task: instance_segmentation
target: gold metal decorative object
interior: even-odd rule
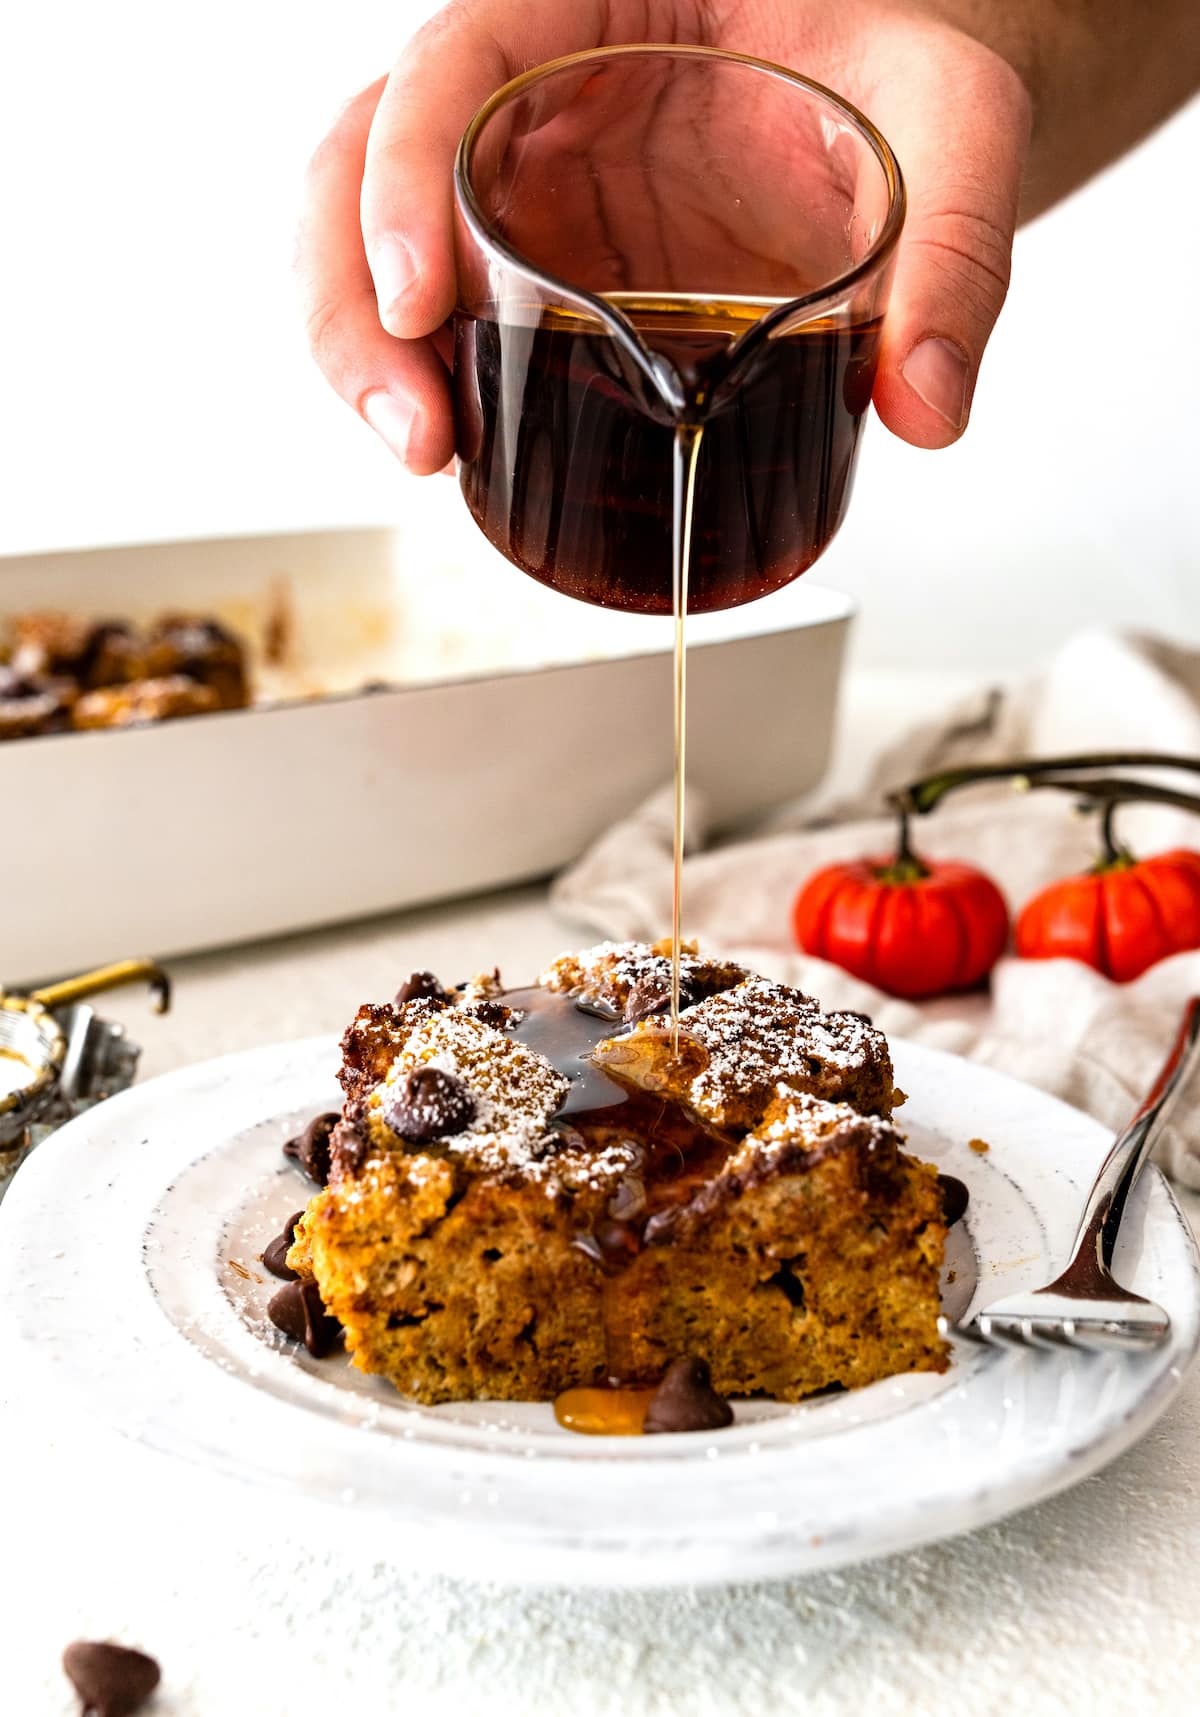
[[[170,1008],[170,977],[154,960],[132,958],[25,994],[0,990],[0,1198],[24,1155],[50,1131],[83,1109],[131,1084],[141,1051],[115,1022],[102,1020],[84,999],[129,983],[145,982],[150,986],[159,1014]]]

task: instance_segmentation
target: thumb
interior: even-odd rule
[[[455,299],[452,168],[460,135],[485,99],[523,67],[597,44],[593,7],[564,8],[561,0],[527,0],[517,9],[506,0],[453,0],[411,40],[388,80],[377,107],[366,152],[361,199],[361,229],[382,323],[390,334],[410,340],[431,334],[452,311]]]
[[[873,397],[882,420],[903,440],[924,448],[941,448],[957,440],[966,425],[983,351],[1006,296],[1019,195],[1031,123],[1031,106],[1024,84],[1007,63],[970,38],[941,31],[932,50],[923,42],[919,63],[893,64],[888,90],[876,96],[877,115],[900,160],[908,191],[908,210]]]

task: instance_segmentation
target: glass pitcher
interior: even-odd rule
[[[664,614],[672,610],[672,450],[678,424],[703,424],[695,479],[688,603],[690,613],[732,607],[777,589],[801,575],[826,548],[845,515],[904,210],[903,180],[890,146],[866,118],[834,93],[780,66],[709,48],[635,45],[580,53],[531,70],[492,95],[464,133],[455,168],[459,303],[455,317],[453,378],[460,487],[478,526],[512,563],[551,587],[592,604]]]

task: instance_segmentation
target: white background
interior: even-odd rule
[[[326,390],[303,349],[290,279],[291,236],[302,164],[342,99],[381,71],[432,6],[424,0],[211,0],[202,8],[124,0],[100,4],[27,5],[6,27],[0,78],[3,273],[0,348],[0,551],[416,516],[428,521],[431,544],[457,493],[446,479],[407,480],[369,433]],[[1088,621],[1129,622],[1200,642],[1200,504],[1194,405],[1200,373],[1195,330],[1200,271],[1195,175],[1200,153],[1200,107],[1194,106],[1137,153],[1020,238],[1012,294],[983,372],[968,440],[948,453],[917,454],[871,426],[849,523],[818,575],[860,600],[859,665],[986,669],[1021,666]]]
[[[0,1707],[22,1717],[66,1717],[77,1709],[56,1664],[70,1634],[135,1639],[163,1657],[165,1710],[202,1717],[276,1717],[321,1709],[435,1717],[555,1710],[568,1717],[690,1712],[899,1717],[937,1709],[984,1717],[1018,1710],[1125,1717],[1193,1711],[1200,1560],[1195,1460],[1200,1414],[1194,1378],[1176,1410],[1113,1470],[988,1532],[815,1581],[710,1594],[501,1594],[375,1567],[360,1581],[288,1535],[251,1532],[233,1506],[209,1515],[207,1489],[148,1490],[146,1474],[89,1441],[82,1460],[64,1440],[87,1430],[6,1409],[11,1459],[0,1580]],[[411,482],[325,388],[304,353],[290,287],[291,234],[302,163],[342,98],[380,71],[428,6],[375,0],[156,0],[26,0],[0,33],[0,551],[418,516],[437,526],[460,501],[449,481]],[[1200,281],[1194,177],[1200,155],[1198,110],[1020,239],[1013,296],[987,362],[968,441],[945,455],[914,454],[874,427],[849,525],[819,571],[863,602],[859,657],[867,666],[1017,667],[1087,621],[1145,624],[1200,641],[1200,604],[1192,590],[1200,540],[1195,319]],[[151,1070],[241,1044],[339,1024],[380,974],[493,958],[527,971],[563,940],[540,900],[525,896],[191,961],[161,1040],[134,998],[127,1017]]]

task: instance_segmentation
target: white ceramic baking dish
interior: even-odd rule
[[[169,955],[357,917],[546,874],[577,856],[594,837],[670,776],[670,621],[598,611],[555,595],[511,569],[453,508],[436,556],[401,527],[106,548],[0,559],[0,616],[38,607],[142,620],[167,608],[219,614],[251,640],[261,698],[257,707],[152,727],[39,737],[0,743],[0,780],[7,825],[0,851],[0,981],[14,986],[134,952]],[[816,783],[827,763],[850,606],[844,597],[804,581],[758,604],[691,624],[689,773],[718,825],[732,825]]]

